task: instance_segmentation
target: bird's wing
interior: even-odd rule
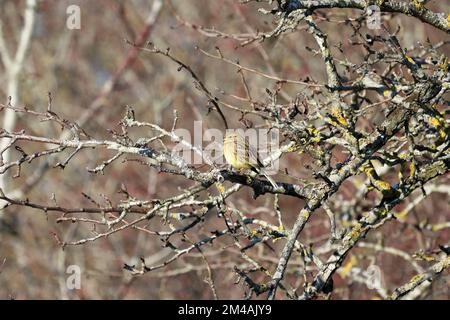
[[[252,144],[249,143],[248,139],[246,139],[245,143],[248,149],[248,159],[250,164],[257,169],[264,167],[261,161],[260,160],[257,148]]]

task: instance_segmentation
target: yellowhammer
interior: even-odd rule
[[[223,150],[224,156],[227,162],[234,168],[238,170],[247,170],[249,169],[258,174],[264,175],[274,188],[278,188],[276,182],[262,170],[264,167],[259,157],[256,149],[251,145],[249,145],[245,138],[241,135],[233,131],[226,133],[224,139],[224,143]]]

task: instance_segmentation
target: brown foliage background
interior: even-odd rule
[[[130,229],[85,245],[61,248],[54,235],[63,241],[85,237],[91,231],[87,225],[56,222],[57,215],[16,206],[6,208],[0,230],[0,298],[31,299],[75,298],[86,299],[212,299],[203,257],[196,251],[177,260],[165,268],[136,277],[123,268],[124,264],[138,265],[140,256],[150,265],[171,254],[158,238]],[[48,102],[47,91],[53,95],[53,111],[75,122],[99,96],[103,86],[124,62],[132,47],[125,40],[134,41],[143,28],[147,12],[151,10],[151,1],[65,1],[45,0],[40,3],[29,55],[20,79],[21,104],[44,112]],[[322,58],[307,49],[317,47],[311,34],[301,31],[283,35],[275,44],[266,42],[239,47],[237,40],[204,36],[198,27],[214,28],[228,34],[239,34],[271,30],[274,26],[271,16],[265,16],[255,11],[262,5],[240,5],[238,1],[172,0],[174,11],[193,26],[183,25],[169,6],[165,5],[148,38],[160,48],[170,47],[171,53],[192,68],[213,93],[234,106],[240,102],[227,95],[245,96],[245,91],[236,68],[205,56],[195,46],[214,53],[217,45],[225,56],[242,64],[283,78],[298,79],[312,78],[320,82],[326,81]],[[102,102],[102,106],[83,126],[84,131],[98,139],[109,137],[108,129],[116,129],[125,112],[125,105],[132,106],[138,119],[168,128],[172,126],[174,109],[179,113],[179,127],[191,129],[194,121],[203,119],[207,127],[224,129],[215,112],[208,113],[205,100],[186,73],[177,71],[177,66],[161,56],[140,52],[136,61],[127,67],[112,91]],[[119,161],[110,165],[102,176],[89,173],[85,168],[92,168],[113,154],[105,150],[79,153],[64,169],[51,168],[33,185],[24,191],[24,197],[39,203],[52,203],[53,196],[64,207],[88,207],[92,204],[82,192],[101,202],[104,194],[115,202],[123,198],[118,192],[123,184],[134,197],[141,199],[164,198],[174,195],[189,185],[186,180],[162,173],[136,163]],[[433,193],[417,205],[404,221],[392,221],[366,241],[391,246],[411,253],[448,243],[450,238],[449,227],[438,232],[418,231],[414,226],[423,223],[431,225],[450,221],[449,194]],[[233,284],[236,277],[232,267],[239,262],[237,249],[222,250],[233,242],[224,238],[205,248],[204,253],[214,272],[213,276],[218,295],[223,299],[243,297],[246,287]],[[394,255],[357,248],[355,253],[368,259],[359,259],[358,266],[365,269],[373,258],[383,271],[384,282],[392,289],[407,282],[415,273],[408,262]],[[417,41],[434,43],[449,38],[446,34],[409,17],[396,15],[385,23],[395,29],[398,25],[402,31],[397,35],[403,47],[412,47]],[[358,62],[364,57],[345,40],[351,30],[346,24],[322,21],[319,26],[328,33],[334,56]],[[251,189],[245,188],[228,200],[237,204],[250,215],[276,223],[276,218],[271,211],[273,195],[265,195],[253,200]],[[24,1],[3,1],[0,10],[7,45],[14,46],[21,27]],[[304,243],[319,246],[329,240],[329,221],[322,209],[313,216],[299,238]],[[360,283],[349,281],[335,273],[333,299],[362,299],[375,297],[376,293]],[[59,135],[58,127],[21,115],[15,129],[42,135]],[[290,227],[305,202],[296,198],[280,197],[280,206],[284,224]],[[252,95],[262,102],[267,98],[264,90],[277,88],[275,82],[252,74],[247,79]],[[281,168],[288,168],[292,175],[308,178],[307,157],[293,159],[288,156],[281,161]],[[31,164],[23,166],[20,177],[8,180],[8,189],[20,189],[44,161],[38,158]],[[65,286],[67,265],[78,264],[82,270],[82,290],[68,291]],[[223,222],[211,213],[204,225],[188,234],[194,242],[213,230],[223,228]],[[68,30],[65,25],[67,5],[76,4],[81,7],[81,30]],[[427,297],[431,299],[450,297],[448,271]],[[261,257],[263,265],[273,268],[276,258],[265,253],[269,249],[261,245],[251,249],[248,254]],[[358,11],[346,10],[327,11],[336,20],[359,16]],[[355,185],[349,182],[341,187],[340,196],[348,200],[355,194]],[[229,122],[234,127],[242,126],[239,114],[225,110]],[[294,97],[301,87],[286,84],[283,88],[286,95]],[[4,76],[0,73],[0,101],[7,101]],[[430,8],[437,12],[445,10],[445,2],[432,1]],[[281,251],[284,241],[269,243],[277,253]],[[161,226],[161,221],[151,220],[148,228]],[[288,276],[295,282],[296,274],[293,270]],[[448,55],[448,45],[440,49]],[[22,145],[29,153],[34,148]],[[342,159],[343,155],[335,154],[336,159]],[[248,115],[247,120],[259,122]]]

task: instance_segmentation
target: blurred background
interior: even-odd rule
[[[127,41],[134,42],[142,36],[162,49],[170,48],[170,52],[193,69],[212,93],[231,105],[249,109],[249,104],[234,97],[245,97],[246,92],[236,67],[202,54],[195,46],[215,55],[217,46],[228,59],[278,77],[300,80],[309,77],[323,83],[326,76],[321,57],[310,50],[317,47],[313,37],[304,30],[286,34],[275,42],[253,43],[242,48],[233,35],[253,35],[258,31],[270,31],[275,27],[272,16],[258,13],[257,8],[270,6],[262,4],[241,4],[236,0],[178,0],[164,1],[160,12],[153,12],[153,0],[116,1],[112,0],[85,1],[43,0],[38,3],[30,45],[18,82],[18,97],[11,102],[43,113],[47,109],[49,91],[52,95],[52,110],[64,118],[76,122],[83,118],[83,130],[96,139],[110,139],[110,130],[117,130],[127,106],[132,106],[138,120],[155,123],[166,129],[171,129],[176,109],[179,117],[178,127],[191,129],[195,120],[204,120],[204,128],[225,128],[214,112],[208,112],[207,102],[187,73],[178,71],[177,65],[161,56],[139,51],[134,59],[132,46]],[[0,299],[209,299],[213,297],[206,279],[207,271],[200,254],[193,251],[164,268],[133,278],[123,265],[138,265],[142,256],[148,265],[156,264],[171,254],[157,237],[130,229],[85,245],[61,247],[56,239],[75,241],[92,234],[89,224],[56,223],[59,214],[12,206],[3,210],[0,232]],[[93,205],[82,193],[100,202],[106,197],[118,203],[123,197],[118,193],[123,183],[130,194],[139,199],[163,198],[174,195],[191,184],[186,180],[157,172],[135,162],[114,162],[101,176],[87,172],[114,154],[103,151],[81,152],[63,169],[52,166],[65,157],[52,158],[50,165],[42,158],[24,165],[19,178],[13,178],[14,172],[7,172],[5,192],[21,192],[21,198],[44,204],[56,203],[65,207],[88,207]],[[450,220],[449,198],[444,193],[433,193],[417,205],[404,221],[395,221],[383,227],[371,240],[404,250],[410,253],[449,242],[450,235],[448,226],[436,232],[415,232],[415,225],[444,223]],[[212,268],[219,298],[243,298],[246,286],[234,284],[236,277],[232,267],[240,262],[236,249],[220,250],[233,242],[221,239],[204,251]],[[322,20],[319,25],[328,33],[334,56],[357,63],[365,57],[350,45],[345,36],[353,31],[347,24],[335,22],[351,17],[360,17],[357,10],[331,10],[332,23]],[[403,47],[408,48],[419,42],[449,40],[448,35],[409,17],[383,17],[393,29],[400,27],[398,37]],[[6,46],[12,54],[17,47],[24,20],[25,0],[0,0],[0,16]],[[383,280],[392,289],[405,283],[416,273],[411,264],[398,256],[386,253],[368,254],[383,271]],[[251,191],[245,188],[230,200],[250,215],[276,223],[273,211],[273,196],[266,195],[254,200]],[[327,215],[320,211],[312,217],[300,238],[305,243],[319,246],[329,239],[329,225]],[[334,299],[359,299],[376,298],[376,293],[360,283],[348,281],[336,273]],[[31,134],[57,138],[61,133],[61,128],[26,115],[18,115],[15,131],[24,129]],[[250,73],[246,79],[254,100],[268,102],[266,88],[276,89],[276,82]],[[298,199],[282,196],[279,203],[285,225],[291,226],[304,202]],[[284,157],[280,168],[288,168],[291,175],[308,179],[310,175],[304,165],[307,158]],[[223,227],[223,222],[212,213],[207,222],[189,235],[195,241]],[[67,268],[70,264],[81,266],[81,290],[67,290]],[[66,25],[69,5],[78,5],[81,10],[81,29],[69,30]],[[449,299],[448,274],[437,282],[430,299]],[[0,100],[7,103],[8,81],[4,64],[0,66]],[[285,84],[282,98],[287,104],[303,88]],[[226,109],[227,121],[234,127],[244,127],[240,114]],[[343,185],[337,197],[352,198],[354,184]],[[448,10],[446,1],[430,1],[429,8],[438,12]],[[261,254],[263,264],[272,271],[277,260],[275,256]],[[167,226],[152,220],[148,227],[167,231]],[[157,20],[148,28],[147,23],[152,11]],[[285,242],[271,244],[278,253]],[[11,158],[20,158],[20,152],[13,151]],[[448,45],[440,48],[443,53],[449,54]],[[259,255],[262,249],[258,247],[250,254]],[[248,116],[245,120],[257,123],[258,119]],[[362,268],[373,262],[359,261]],[[359,248],[359,253],[364,256],[367,249]],[[288,276],[295,280],[295,268]],[[24,147],[31,153],[34,146]],[[136,133],[145,136],[146,130]]]

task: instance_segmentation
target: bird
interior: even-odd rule
[[[223,152],[226,162],[231,165],[234,169],[241,170],[250,170],[256,173],[264,176],[270,183],[275,190],[279,187],[274,180],[267,174],[263,170],[264,166],[258,155],[258,154],[254,146],[250,145],[243,136],[234,131],[226,132],[225,138],[224,136]]]

